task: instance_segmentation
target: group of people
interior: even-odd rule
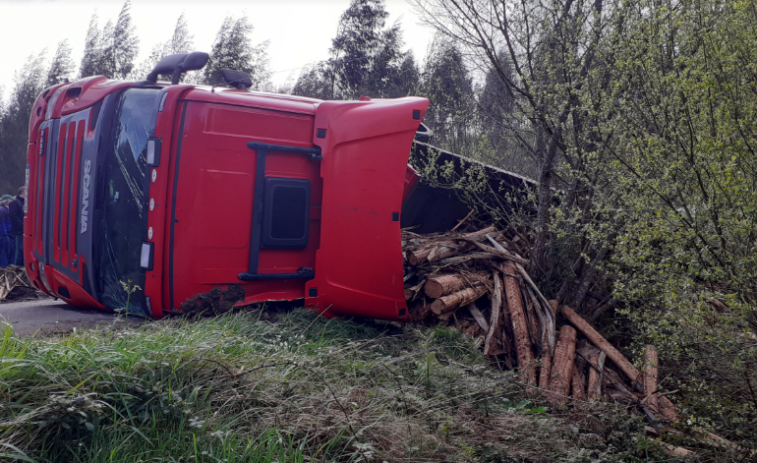
[[[23,247],[23,233],[24,213],[25,187],[21,187],[15,197],[7,194],[0,197],[0,267],[4,268],[10,265],[24,266]]]

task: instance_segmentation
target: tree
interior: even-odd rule
[[[228,69],[246,72],[250,77],[253,83],[252,88],[257,89],[263,86],[270,78],[267,53],[268,43],[267,41],[253,47],[250,36],[254,30],[247,17],[244,15],[236,19],[231,16],[226,17],[217,34],[216,39],[212,47],[209,61],[205,69],[205,81],[209,84],[219,85],[223,82],[219,70]]]
[[[475,108],[474,94],[470,74],[463,60],[462,54],[458,46],[452,41],[441,35],[437,34],[429,50],[423,75],[422,94],[429,99],[430,105],[423,122],[434,132],[434,143],[441,147],[460,152],[460,148],[468,142],[472,135],[472,124]]]
[[[24,174],[26,162],[30,115],[36,100],[45,87],[47,74],[45,63],[45,50],[37,55],[30,55],[23,67],[15,73],[14,84],[6,110],[0,113],[0,163],[3,167],[0,174],[0,191],[12,192],[24,184]]]
[[[47,76],[47,85],[52,86],[63,82],[72,77],[75,69],[75,64],[71,57],[71,49],[67,39],[65,39],[59,43],[51,63]]]
[[[388,16],[383,0],[353,0],[347,10],[342,14],[336,36],[332,41],[330,65],[335,75],[339,95],[344,98],[356,98],[362,95],[374,97],[394,97],[407,95],[409,90],[417,83],[418,72],[412,54],[400,51],[403,44],[400,26],[397,24],[385,29],[385,21]]]
[[[332,41],[331,58],[304,69],[293,89],[294,94],[324,99],[344,98],[353,99],[363,96],[383,98],[391,98],[405,96],[418,86],[419,72],[412,51],[402,52],[402,35],[399,23],[384,29],[387,16],[383,0],[353,0],[341,17],[336,36]]]
[[[292,90],[292,94],[297,95],[326,100],[334,98],[335,81],[336,77],[334,72],[328,62],[321,62],[316,65],[304,68],[296,82]]]
[[[98,18],[96,13],[92,14],[85,41],[85,46],[80,69],[80,77],[87,77],[99,74],[102,59],[101,34],[98,24]]]
[[[111,31],[107,25],[103,32],[103,36],[105,43],[102,54],[103,70],[106,77],[118,79],[125,79],[130,73],[134,66],[134,61],[138,52],[138,39],[135,32],[135,28],[132,22],[130,12],[131,5],[129,0],[124,3],[117,20]]]
[[[184,13],[182,13],[177,20],[175,28],[172,37],[165,42],[156,44],[153,48],[151,54],[137,67],[132,71],[131,80],[143,80],[152,70],[163,57],[173,54],[192,52],[194,47],[193,37],[190,33]],[[189,78],[193,77],[186,74],[181,77],[185,81]]]

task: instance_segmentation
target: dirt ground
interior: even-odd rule
[[[52,299],[41,299],[28,301],[4,303],[0,304],[0,320],[11,323],[17,335],[25,337],[40,334],[63,333],[72,332],[74,328],[86,328],[105,325],[113,323],[116,318],[115,314],[93,310],[85,310],[77,309],[61,301],[56,301]],[[129,319],[129,323],[142,323],[141,319],[135,317]]]

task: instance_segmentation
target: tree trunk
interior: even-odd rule
[[[502,289],[500,277],[498,272],[493,272],[494,287],[491,300],[491,316],[489,326],[489,331],[485,340],[484,355],[488,355],[491,351],[496,334],[500,332],[501,309],[502,305]]]
[[[644,394],[646,397],[646,403],[652,412],[656,414],[659,413],[659,403],[657,393],[658,365],[658,357],[656,349],[653,345],[648,345],[645,350],[644,375]]]
[[[577,333],[572,327],[565,325],[560,330],[553,363],[549,389],[554,394],[550,394],[551,400],[563,403],[567,401],[572,375],[574,365]]]
[[[505,274],[504,283],[508,309],[511,315],[516,344],[516,352],[518,360],[519,376],[522,381],[530,385],[537,385],[536,380],[534,360],[533,354],[531,348],[532,344],[529,333],[525,313],[522,304],[520,288],[517,278],[508,275],[513,275],[517,274],[517,269],[512,262],[507,262],[503,268]]]

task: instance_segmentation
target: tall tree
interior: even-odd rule
[[[422,94],[430,100],[430,106],[423,121],[434,131],[435,143],[442,147],[459,152],[461,147],[468,142],[472,134],[472,124],[475,108],[475,102],[471,76],[464,62],[463,56],[461,51],[455,42],[437,33],[429,50],[423,75]]]
[[[46,69],[45,50],[37,55],[30,56],[22,68],[15,73],[14,84],[6,110],[0,122],[0,163],[3,167],[0,171],[0,191],[11,192],[24,184],[24,171],[26,163],[26,151],[28,140],[29,120],[34,103],[45,86],[47,74]]]
[[[106,77],[118,79],[125,79],[133,69],[134,65],[134,61],[138,52],[138,45],[139,41],[135,31],[135,26],[133,25],[130,12],[131,6],[130,0],[126,0],[120,12],[117,20],[110,34],[107,27],[102,33],[107,43],[103,50],[103,65]]]
[[[75,69],[75,64],[71,56],[71,49],[67,39],[65,39],[59,43],[51,63],[47,76],[47,85],[50,86],[63,82],[72,77]]]
[[[292,94],[327,100],[328,99],[334,99],[335,75],[332,68],[329,63],[324,61],[312,66],[304,68],[297,80],[292,90]]]
[[[340,98],[351,99],[363,96],[387,98],[405,96],[418,85],[419,71],[411,51],[403,52],[402,32],[399,23],[385,29],[385,22],[388,15],[383,0],[352,0],[349,7],[341,16],[336,36],[332,41],[331,58],[303,70],[293,90],[296,94],[327,99]]]
[[[253,47],[251,39],[253,28],[245,14],[238,18],[230,16],[226,17],[218,32],[210,54],[210,59],[205,69],[205,79],[207,83],[218,85],[222,83],[219,71],[225,69],[244,71],[249,75],[253,83],[252,89],[258,89],[264,86],[270,78],[270,72],[268,68],[267,41]]]
[[[80,68],[80,77],[87,77],[97,75],[100,71],[100,64],[102,59],[101,34],[98,24],[98,18],[95,11],[91,18],[85,41],[85,46]]]
[[[385,29],[388,14],[383,0],[353,0],[341,17],[336,36],[332,41],[330,66],[334,69],[340,93],[343,98],[355,98],[363,95],[377,97],[389,97],[404,96],[417,81],[412,79],[418,75],[408,67],[414,63],[414,59],[400,49],[403,45],[401,27],[397,24]]]
[[[156,44],[153,48],[149,56],[137,67],[132,71],[131,80],[141,80],[146,77],[163,57],[173,54],[193,52],[193,37],[190,33],[184,13],[182,13],[177,20],[173,34],[170,39],[165,42]],[[187,81],[189,76],[183,75],[183,80]]]

